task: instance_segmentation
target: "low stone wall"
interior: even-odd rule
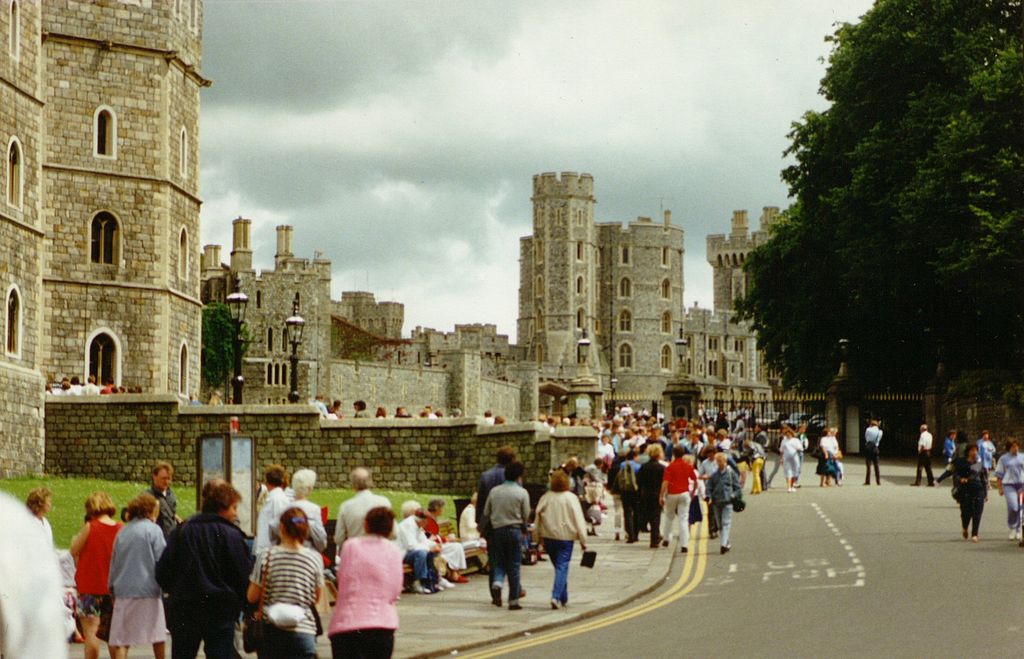
[[[232,416],[238,418],[240,435],[254,438],[259,471],[270,463],[281,463],[291,471],[308,466],[317,472],[320,486],[346,488],[351,468],[369,465],[379,488],[462,494],[473,491],[481,472],[494,464],[495,450],[504,445],[512,446],[525,466],[527,482],[544,483],[549,469],[570,454],[587,454],[591,460],[596,447],[593,430],[567,427],[551,436],[544,425],[532,422],[494,426],[477,425],[473,419],[370,419],[322,420],[312,406],[186,406],[170,395],[121,395],[48,399],[46,403],[46,472],[71,476],[147,481],[153,462],[165,459],[176,466],[176,479],[193,484],[196,476],[197,440],[204,435],[227,434]]]
[[[1005,450],[1003,444],[1008,438],[1013,437],[1024,440],[1024,410],[1012,407],[1001,401],[989,401],[974,399],[964,399],[946,398],[942,405],[942,423],[944,427],[932,430],[936,437],[944,437],[946,429],[953,428],[965,431],[970,439],[978,438],[982,430],[986,429],[990,430],[993,438],[997,443],[999,451]]]

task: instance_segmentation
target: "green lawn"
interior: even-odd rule
[[[123,507],[136,495],[147,488],[149,484],[95,479],[50,477],[23,477],[0,480],[0,489],[23,501],[31,490],[38,487],[47,487],[54,493],[53,506],[49,519],[53,528],[55,545],[66,549],[83,523],[85,499],[94,491],[105,491],[119,508]],[[455,509],[452,495],[428,494],[386,490],[373,490],[390,500],[397,515],[402,503],[410,499],[416,499],[425,509],[428,499],[440,497],[446,500],[445,515],[454,519]],[[355,493],[348,489],[315,489],[310,499],[321,506],[328,506],[331,518],[335,517],[340,504]],[[178,499],[178,512],[183,518],[195,513],[195,490],[193,486],[173,486]]]

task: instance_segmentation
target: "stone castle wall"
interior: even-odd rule
[[[973,440],[981,436],[981,431],[988,428],[999,452],[1005,451],[1005,441],[1010,438],[1016,438],[1024,441],[1024,435],[1021,431],[1024,426],[1024,410],[1010,406],[1003,402],[972,399],[947,398],[942,405],[941,427],[929,428],[936,438],[944,437],[947,429],[952,428],[965,431],[969,439]]]
[[[276,461],[292,471],[305,467],[315,469],[321,487],[347,487],[350,470],[358,465],[371,467],[378,487],[442,493],[470,493],[475,487],[480,473],[492,465],[497,448],[510,444],[526,467],[526,482],[546,483],[548,470],[571,453],[592,461],[596,445],[590,429],[564,428],[551,435],[542,424],[532,423],[479,427],[473,419],[412,420],[408,419],[322,421],[312,406],[181,406],[173,396],[122,395],[48,399],[46,406],[46,472],[71,476],[145,481],[155,460],[168,460],[176,466],[176,477],[186,483],[195,483],[198,438],[206,435],[227,433],[231,416],[239,417],[240,434],[255,439],[258,469]]]

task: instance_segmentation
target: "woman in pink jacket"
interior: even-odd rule
[[[394,524],[394,514],[389,508],[379,507],[368,511],[365,522],[365,536],[348,539],[342,546],[337,571],[338,598],[331,619],[328,632],[331,642],[333,659],[386,659],[392,656],[395,631],[398,627],[398,613],[395,604],[403,588],[403,552],[389,540]]]

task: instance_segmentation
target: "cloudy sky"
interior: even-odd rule
[[[203,73],[215,82],[202,96],[202,242],[230,246],[230,220],[239,215],[252,219],[256,267],[272,266],[276,224],[294,224],[294,253],[305,257],[319,251],[333,262],[333,294],[362,289],[405,304],[405,334],[417,325],[450,330],[455,323],[491,322],[514,339],[518,283],[518,239],[530,232],[532,175],[548,171],[590,172],[595,178],[598,221],[627,221],[669,210],[686,231],[685,301],[711,305],[711,271],[704,259],[706,234],[727,232],[732,209],[749,209],[753,221],[764,205],[787,206],[786,190],[779,178],[789,125],[807,110],[825,107],[817,92],[829,46],[824,41],[836,22],[855,21],[871,6],[869,0],[730,0],[507,2],[361,2],[333,0],[206,0]]]

